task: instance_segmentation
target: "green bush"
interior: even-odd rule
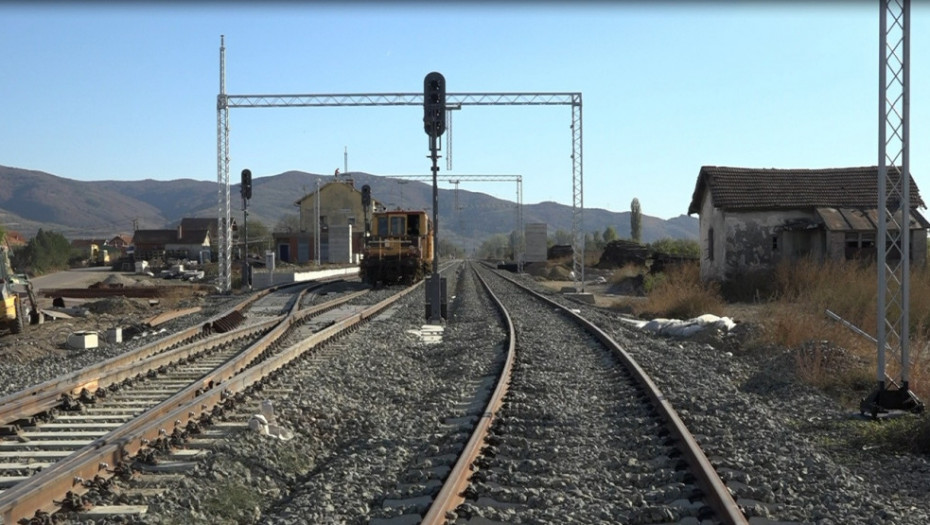
[[[37,275],[67,269],[71,255],[71,247],[69,241],[61,234],[40,229],[34,237],[25,246],[14,252],[12,264],[21,272],[25,272]]]

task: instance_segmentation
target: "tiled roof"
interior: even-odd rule
[[[136,230],[134,233],[133,244],[166,244],[177,242],[177,229],[162,229],[160,230]]]
[[[178,238],[178,231],[175,229],[164,229],[162,230],[136,230],[134,234],[133,243],[136,244],[202,244],[208,237],[208,230],[182,230],[182,237]]]
[[[878,166],[822,169],[759,169],[734,167],[702,166],[688,211],[689,215],[699,212],[704,192],[709,189],[714,207],[729,210],[762,210],[828,207],[839,208],[878,208]],[[910,182],[910,206],[926,208],[912,176]]]
[[[175,231],[175,241],[179,244],[201,244],[208,238],[208,230],[204,229],[198,230],[182,230],[182,237],[178,239]]]
[[[217,217],[211,218],[182,218],[180,225],[181,225],[182,230],[188,229],[195,230],[208,230],[212,227],[215,228],[217,224]]]

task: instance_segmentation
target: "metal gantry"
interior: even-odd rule
[[[221,187],[219,191],[218,219],[220,230],[220,282],[224,292],[228,292],[230,288],[230,266],[229,259],[231,228],[229,221],[229,181],[228,177],[229,159],[229,136],[228,113],[230,108],[297,107],[423,106],[423,93],[302,94],[228,95],[225,89],[225,49],[221,35],[220,68],[220,92],[217,100],[218,122],[218,182]],[[582,164],[582,96],[580,92],[520,92],[498,93],[446,93],[446,105],[454,108],[464,106],[571,106],[573,206],[572,210],[573,272],[575,282],[584,286],[583,175]]]
[[[909,311],[911,212],[915,204],[911,199],[909,162],[910,46],[909,30],[910,0],[881,0],[880,13],[879,94],[878,233],[877,240],[878,268],[877,389],[861,403],[861,412],[871,412],[873,416],[888,409],[904,409],[921,410],[924,406],[909,390]],[[886,349],[900,355],[900,386],[886,374]],[[897,389],[887,389],[886,379],[890,381]]]

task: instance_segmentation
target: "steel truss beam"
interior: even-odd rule
[[[888,409],[903,409],[922,410],[923,405],[909,390],[909,312],[911,213],[914,206],[910,196],[909,145],[910,73],[909,0],[880,0],[879,107],[879,124],[878,202],[879,218],[877,244],[878,264],[877,389],[861,403],[861,412],[871,412],[873,416]],[[891,380],[897,390],[886,389],[886,348],[900,356],[900,386]]]
[[[227,107],[231,108],[242,107],[330,107],[353,106],[423,106],[423,93],[363,93],[361,94],[304,94],[282,95],[226,95]],[[581,106],[581,93],[549,93],[518,92],[514,93],[446,93],[446,106],[455,105],[493,106],[498,105],[564,105]]]
[[[518,266],[518,270],[522,272],[524,255],[523,208],[522,183],[522,175],[456,175],[448,182],[455,186],[457,199],[457,191],[460,182],[516,182],[515,230],[512,239],[512,246],[514,254],[514,259]],[[432,175],[386,175],[382,177],[396,179],[432,181]],[[456,209],[458,204],[456,200]]]
[[[218,127],[218,173],[217,178],[219,186],[218,222],[220,245],[220,285],[224,292],[229,292],[231,287],[230,271],[231,227],[229,212],[229,135],[228,114],[229,108],[371,106],[421,106],[423,102],[423,93],[302,94],[230,95],[225,92],[225,46],[221,35],[220,64],[220,92],[217,97]],[[572,217],[573,259],[573,277],[577,289],[579,281],[582,291],[584,286],[583,183],[581,119],[582,111],[582,95],[578,92],[519,92],[515,93],[446,93],[446,106],[498,106],[502,105],[519,106],[551,106],[570,105],[572,109],[572,150],[573,204]]]

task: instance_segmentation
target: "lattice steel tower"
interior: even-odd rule
[[[219,252],[218,257],[220,285],[222,291],[228,293],[231,288],[231,247],[232,243],[231,234],[229,172],[229,138],[228,107],[225,82],[225,53],[224,36],[221,34],[220,59],[220,87],[217,99],[217,134],[218,222],[217,227]]]
[[[905,409],[921,411],[924,405],[909,391],[909,313],[911,210],[917,206],[916,197],[911,194],[909,165],[910,43],[909,32],[910,0],[881,0],[880,4],[879,103],[878,228],[877,246],[878,262],[877,388],[860,405],[862,413],[870,412],[874,416],[889,409]],[[900,357],[900,385],[886,373],[886,349]]]

